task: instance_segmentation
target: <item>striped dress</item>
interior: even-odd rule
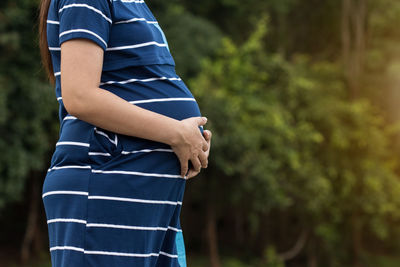
[[[111,267],[137,266],[144,267],[186,266],[185,246],[180,221],[180,215],[186,180],[180,177],[180,162],[170,146],[166,144],[108,131],[70,115],[64,107],[60,87],[60,45],[65,41],[76,38],[85,38],[94,42],[104,50],[104,59],[100,87],[113,93],[134,105],[180,120],[191,117],[201,116],[198,106],[192,94],[175,71],[175,65],[164,34],[152,13],[143,0],[51,0],[47,21],[47,36],[56,80],[55,91],[59,106],[60,133],[43,186],[42,196],[47,219],[52,267],[78,267],[82,266]]]

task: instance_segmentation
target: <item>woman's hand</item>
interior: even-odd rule
[[[208,145],[208,147],[207,151],[205,151],[207,158],[208,159],[209,154],[211,146],[211,139],[212,135],[211,131],[208,130],[204,130],[203,133],[203,135]],[[189,172],[187,176],[188,179],[192,178],[200,173],[200,171],[196,171],[193,169],[189,169]],[[207,168],[207,165],[204,167],[202,168]],[[208,160],[207,161],[208,163]]]
[[[193,167],[194,172],[200,172],[202,166],[204,169],[208,164],[208,156],[207,152],[209,149],[208,143],[202,135],[199,129],[199,126],[203,126],[208,120],[204,117],[193,117],[180,121],[180,124],[178,138],[172,141],[171,147],[177,156],[180,162],[181,166],[181,176],[184,177],[187,173],[189,176],[188,169],[188,165],[190,159]]]

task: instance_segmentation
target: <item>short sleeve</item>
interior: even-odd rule
[[[58,4],[59,28],[59,45],[68,40],[76,38],[83,38],[88,39],[98,44],[104,50],[106,50],[110,33],[112,23],[111,6],[110,0],[59,0]]]

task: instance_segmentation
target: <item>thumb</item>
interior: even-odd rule
[[[198,126],[202,126],[206,124],[207,122],[207,118],[205,117],[198,117],[196,121],[198,125]]]

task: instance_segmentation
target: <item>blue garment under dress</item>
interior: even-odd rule
[[[100,87],[113,93],[133,104],[179,120],[200,116],[199,108],[192,94],[175,71],[175,63],[170,53],[165,35],[144,0],[51,0],[47,21],[47,33],[56,81],[55,91],[59,106],[60,133],[43,186],[42,196],[47,218],[52,267],[77,267],[81,266],[112,267],[136,266],[149,267],[186,266],[185,246],[180,221],[180,215],[186,180],[180,177],[180,164],[178,158],[167,144],[108,131],[70,115],[63,105],[60,83],[60,64],[61,44],[69,39],[84,38],[93,41],[105,51]]]

